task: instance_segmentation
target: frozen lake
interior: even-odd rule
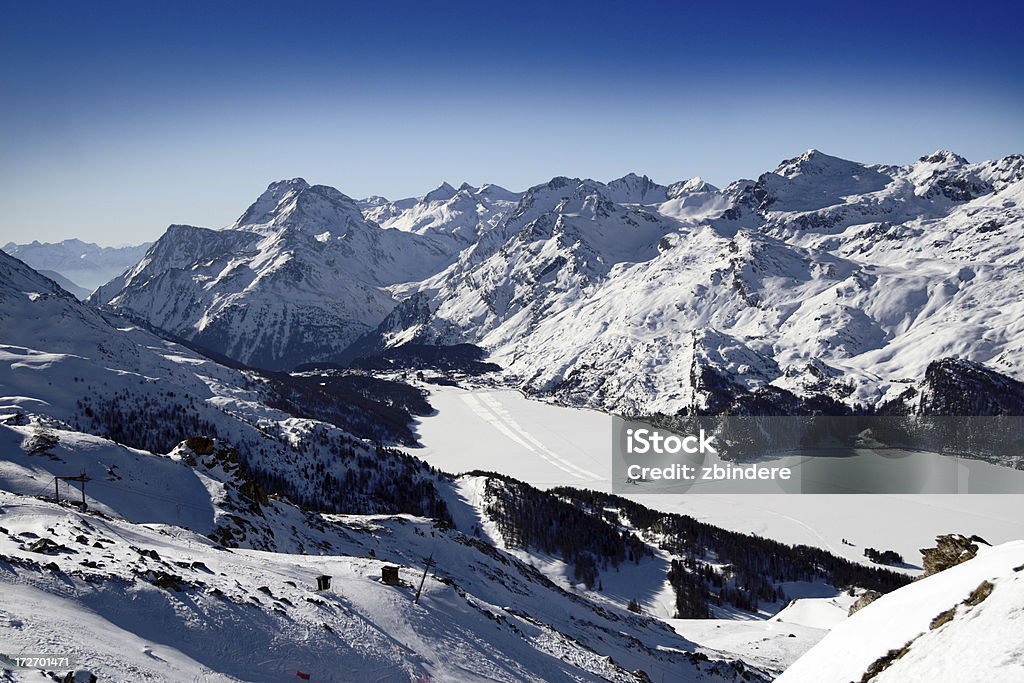
[[[678,495],[635,494],[626,496],[651,508],[688,515],[728,529],[761,535],[792,544],[805,544],[825,548],[841,556],[862,561],[864,547],[897,550],[910,564],[919,564],[919,549],[931,546],[936,535],[954,532],[979,535],[994,544],[1024,537],[1024,495],[941,495],[937,494],[845,495],[722,494]],[[596,411],[561,407],[529,399],[512,390],[484,389],[473,390],[429,385],[430,400],[437,414],[419,420],[418,431],[423,447],[409,452],[450,473],[484,470],[506,474],[544,489],[561,485],[611,491],[612,417]]]

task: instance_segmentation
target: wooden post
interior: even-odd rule
[[[427,574],[428,570],[434,565],[432,555],[425,559],[425,565],[423,574],[414,600],[414,604],[418,604],[421,593]]]
[[[55,498],[57,503],[59,504],[60,500],[59,493],[59,478],[55,477],[54,476],[55,490]]]

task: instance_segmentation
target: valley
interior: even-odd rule
[[[1024,537],[1024,524],[1018,511],[1024,508],[1024,494],[967,495],[760,495],[695,494],[686,496],[637,494],[628,498],[659,510],[687,515],[733,530],[791,543],[821,547],[854,561],[865,562],[863,547],[890,547],[907,558],[919,558],[919,548],[927,547],[937,535],[955,531],[980,536],[995,544]],[[526,398],[518,391],[489,388],[469,389],[431,386],[429,400],[437,414],[418,419],[417,435],[425,447],[408,451],[445,471],[456,472],[491,469],[543,488],[563,486],[611,491],[611,417],[598,411],[564,407]],[[856,539],[856,545],[843,545],[842,539]]]
[[[1024,225],[1024,157],[973,163],[946,151],[901,166],[860,164],[810,150],[757,177],[719,189],[696,179],[664,186],[634,174],[606,182],[560,176],[517,193],[492,185],[443,185],[419,198],[358,200],[299,178],[274,182],[225,230],[174,224],[129,267],[80,301],[60,283],[4,252],[0,264],[0,655],[63,642],[88,670],[115,680],[329,680],[772,681],[825,647],[851,625],[923,585],[945,585],[918,557],[934,544],[1015,600],[1011,560],[1019,556],[1024,495],[868,495],[665,493],[640,485],[620,496],[612,490],[612,415],[670,423],[696,416],[890,416],[914,426],[935,417],[1024,415],[1019,235]],[[1012,456],[977,465],[1005,490],[1018,491],[1022,459]],[[59,266],[83,242],[10,249]],[[967,629],[953,594],[928,592],[928,609],[948,611],[949,630]],[[873,666],[882,642],[864,641],[857,666]],[[4,681],[39,680],[38,672],[3,668]],[[977,612],[998,621],[1002,607]],[[104,635],[78,634],[79,622]]]

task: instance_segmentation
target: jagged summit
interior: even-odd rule
[[[606,196],[613,201],[623,203],[651,204],[664,202],[667,198],[667,188],[655,182],[645,175],[641,176],[631,172],[622,177],[607,183]]]
[[[629,172],[623,176],[609,181],[605,184],[609,186],[645,187],[658,185],[645,174],[638,174],[634,172]]]
[[[422,201],[427,202],[446,201],[454,197],[457,191],[452,185],[447,182],[442,182],[438,187],[423,196]]]
[[[478,188],[474,193],[480,197],[484,197],[496,200],[509,201],[514,201],[519,199],[523,194],[511,191],[499,185],[490,183],[485,183]]]
[[[699,176],[696,176],[688,180],[675,183],[669,186],[667,190],[667,194],[669,198],[674,198],[689,194],[708,192],[718,192],[720,189],[709,183]]]
[[[268,187],[268,191],[278,191],[286,189],[300,191],[309,188],[310,184],[302,177],[295,177],[290,179],[284,179],[271,183]]]
[[[793,178],[800,175],[836,176],[856,173],[858,169],[865,168],[862,164],[826,154],[816,149],[810,149],[797,157],[782,161],[775,171],[776,174],[789,178]]]
[[[304,178],[294,178],[271,182],[267,188],[257,199],[234,223],[232,227],[268,222],[272,214],[284,201],[311,187]]]
[[[380,206],[389,203],[389,201],[386,197],[379,195],[371,195],[357,202],[362,206],[371,207]]]
[[[281,228],[290,228],[314,234],[329,233],[339,237],[353,230],[366,230],[366,224],[358,204],[351,198],[332,187],[321,185],[309,185],[302,177],[274,183],[254,202],[232,227],[236,229],[267,234]]]
[[[690,192],[696,192],[715,191],[719,189],[712,185],[699,176],[696,176],[683,183],[682,190]]]
[[[940,163],[961,165],[969,163],[967,159],[949,150],[944,149],[936,151],[931,154],[920,157],[918,161],[926,163]]]

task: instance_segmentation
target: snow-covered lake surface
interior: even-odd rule
[[[651,508],[689,515],[725,528],[761,535],[789,543],[800,543],[825,548],[839,555],[862,561],[864,547],[896,550],[911,564],[919,564],[919,549],[932,546],[936,535],[953,532],[979,535],[994,544],[1024,538],[1024,495],[940,495],[918,494],[894,495],[651,495],[637,494],[629,497]],[[418,432],[424,448],[409,451],[445,471],[457,473],[481,469],[506,474],[544,489],[562,485],[606,491],[611,490],[611,416],[595,411],[561,407],[526,398],[516,391],[429,386],[431,402],[437,413],[419,421]]]

